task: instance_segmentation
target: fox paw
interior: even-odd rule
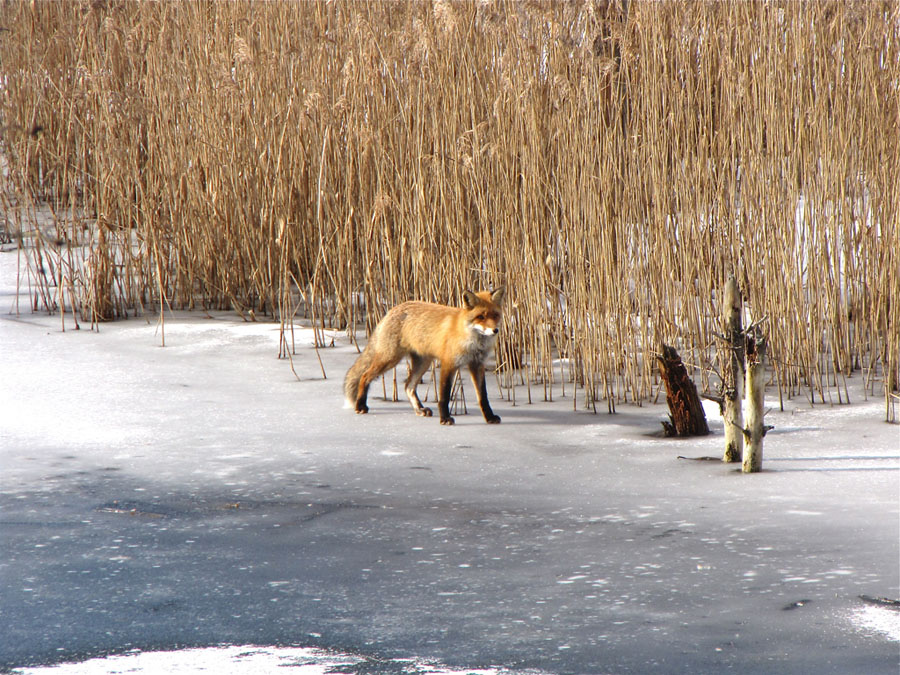
[[[440,419],[440,424],[443,425],[454,425],[455,421],[453,417],[444,417]]]
[[[492,415],[492,416],[486,418],[486,422],[489,424],[499,424],[501,421],[501,417],[500,417],[496,415]]]
[[[431,409],[426,407],[416,409],[415,411],[418,416],[431,417],[433,413]]]
[[[369,409],[366,405],[362,404],[364,405],[357,405],[355,412],[358,414],[364,414],[368,413]]]

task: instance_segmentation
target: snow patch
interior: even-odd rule
[[[900,613],[894,609],[872,606],[867,606],[853,612],[850,617],[851,623],[859,630],[872,634],[884,636],[893,641],[900,642]]]
[[[171,651],[149,652],[136,651],[125,654],[99,658],[77,663],[70,663],[17,670],[22,675],[110,675],[114,673],[127,673],[135,675],[158,675],[164,673],[190,673],[207,672],[222,675],[274,675],[284,673],[287,667],[293,675],[325,675],[329,673],[344,672],[343,668],[353,668],[367,661],[364,657],[347,654],[335,654],[313,648],[242,646],[224,646]],[[495,668],[458,670],[435,664],[428,664],[412,660],[398,660],[396,672],[412,672],[433,675],[501,675],[512,672]]]

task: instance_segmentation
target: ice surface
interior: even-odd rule
[[[297,331],[296,380],[287,362],[278,360],[278,327],[221,314],[167,315],[163,348],[155,317],[101,325],[99,332],[62,330],[59,317],[13,313],[15,252],[0,255],[0,536],[0,669],[84,661],[99,669],[64,672],[152,672],[145,662],[87,659],[139,650],[131,659],[184,659],[226,673],[219,656],[239,666],[234,650],[261,649],[259,672],[279,672],[284,659],[307,658],[275,647],[324,648],[343,664],[366,658],[366,672],[428,672],[425,668],[563,673],[660,672],[897,673],[900,612],[866,603],[859,596],[900,597],[900,426],[885,424],[882,399],[866,400],[854,385],[852,405],[811,407],[805,400],[789,401],[784,412],[771,400],[762,474],[742,476],[732,465],[676,458],[722,455],[722,421],[711,415],[711,437],[681,441],[659,437],[665,405],[619,406],[615,415],[572,412],[571,386],[553,402],[514,406],[489,389],[502,425],[485,425],[468,389],[469,415],[457,414],[455,428],[415,416],[406,401],[382,401],[382,385],[375,384],[365,417],[342,408],[341,381],[357,350],[339,333],[321,355],[328,379],[323,379],[310,332]]]

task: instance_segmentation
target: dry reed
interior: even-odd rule
[[[290,354],[290,322],[301,312],[317,326],[371,327],[390,305],[410,297],[456,303],[464,288],[509,285],[511,305],[499,356],[501,389],[522,377],[530,397],[549,397],[553,382],[575,382],[587,407],[644,400],[658,391],[652,356],[663,342],[677,345],[706,389],[713,385],[721,355],[717,296],[731,273],[737,276],[753,321],[764,320],[779,394],[834,402],[847,400],[847,378],[860,373],[870,394],[880,389],[888,404],[900,384],[900,180],[900,10],[895,2],[394,2],[390,3],[98,2],[5,2],[0,9],[0,122],[6,167],[1,194],[9,228],[32,232],[43,204],[53,212],[54,231],[34,238],[23,262],[35,309],[63,310],[91,324],[141,311],[175,308],[232,308],[247,318],[272,315],[286,327],[281,354]]]

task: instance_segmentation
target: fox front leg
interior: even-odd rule
[[[501,418],[493,412],[488,399],[485,372],[483,364],[471,364],[470,369],[471,377],[476,390],[478,402],[485,420],[489,424],[497,424],[501,422]]]
[[[447,364],[441,364],[439,408],[440,416],[440,423],[443,425],[452,425],[456,422],[449,412],[450,399],[452,394],[452,388],[457,369],[455,366]]]

